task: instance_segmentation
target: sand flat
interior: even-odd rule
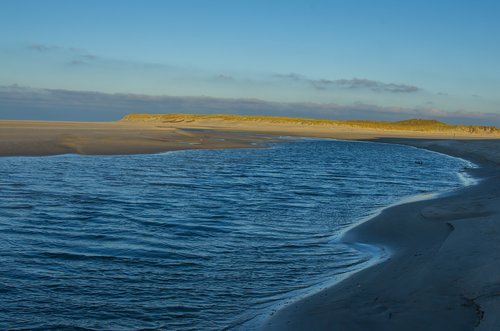
[[[53,122],[31,121],[0,121],[0,156],[35,156],[65,154],[101,155],[138,154],[154,153],[184,149],[221,148],[237,148],[254,147],[253,142],[263,140],[268,140],[271,138],[252,136],[242,137],[227,133],[216,133],[193,132],[175,127],[160,127],[156,124],[142,123],[106,122]]]
[[[0,155],[46,155],[70,153],[89,154],[117,154],[152,153],[178,149],[254,147],[253,142],[274,139],[272,135],[302,136],[368,140],[411,145],[454,155],[479,163],[483,167],[473,173],[483,178],[480,184],[462,189],[440,198],[404,204],[387,209],[375,218],[349,231],[344,240],[375,244],[386,248],[392,254],[388,260],[357,273],[339,284],[297,302],[289,304],[274,314],[262,327],[266,330],[500,330],[500,251],[497,246],[500,241],[500,140],[496,137],[476,135],[458,135],[412,132],[265,124],[212,122],[150,123],[127,123],[121,122],[99,123],[0,121]],[[234,132],[246,132],[250,135],[241,136]],[[213,131],[193,131],[188,129],[200,129]]]

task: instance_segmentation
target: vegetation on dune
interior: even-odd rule
[[[448,133],[494,134],[500,134],[500,129],[494,126],[456,125],[449,124],[435,120],[425,119],[411,119],[393,122],[385,121],[351,120],[338,120],[316,119],[270,116],[252,116],[221,114],[130,114],[123,117],[122,121],[158,122],[167,123],[188,123],[198,121],[217,121],[242,122],[253,122],[271,124],[311,126],[328,126],[358,128],[382,130],[397,130]]]

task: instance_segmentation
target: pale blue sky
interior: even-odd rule
[[[500,2],[484,0],[398,1],[394,0],[294,1],[244,1],[202,0],[162,1],[90,0],[80,1],[2,0],[0,7],[0,86],[16,85],[29,88],[177,96],[206,96],[228,98],[251,98],[279,102],[305,102],[351,106],[360,104],[381,107],[412,109],[434,113],[448,112],[489,113],[500,116],[500,33]]]

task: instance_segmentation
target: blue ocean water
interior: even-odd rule
[[[447,190],[462,186],[458,172],[467,165],[465,161],[426,151],[398,145],[307,139],[301,141],[277,143],[265,149],[203,150],[180,151],[153,155],[119,156],[94,156],[12,157],[0,158],[0,329],[50,329],[133,330],[137,329],[182,330],[212,330],[240,326],[295,291],[306,290],[334,276],[357,269],[373,257],[369,252],[342,243],[336,240],[343,229],[405,196]]]

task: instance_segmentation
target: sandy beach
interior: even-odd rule
[[[480,184],[464,188],[435,199],[404,204],[384,210],[379,216],[356,227],[345,234],[344,239],[349,242],[362,242],[384,247],[390,255],[386,261],[361,271],[332,287],[299,301],[286,305],[265,322],[263,330],[500,330],[500,252],[497,247],[500,237],[500,141],[497,137],[474,135],[453,135],[440,133],[370,130],[348,128],[312,127],[243,123],[229,125],[221,121],[166,123],[119,122],[99,123],[13,121],[0,121],[0,156],[29,155],[49,155],[71,153],[98,155],[148,153],[197,148],[242,148],[255,147],[255,143],[274,140],[276,135],[317,137],[358,140],[368,140],[412,145],[464,158],[479,164],[482,168],[470,170],[473,175],[481,179]]]
[[[252,142],[271,138],[247,136],[244,139],[240,136],[219,132],[208,133],[200,132],[193,132],[175,127],[159,127],[155,124],[143,123],[111,122],[51,122],[29,121],[0,121],[0,156],[36,156],[66,154],[99,155],[144,154],[186,149],[215,148],[236,148],[255,147]]]

